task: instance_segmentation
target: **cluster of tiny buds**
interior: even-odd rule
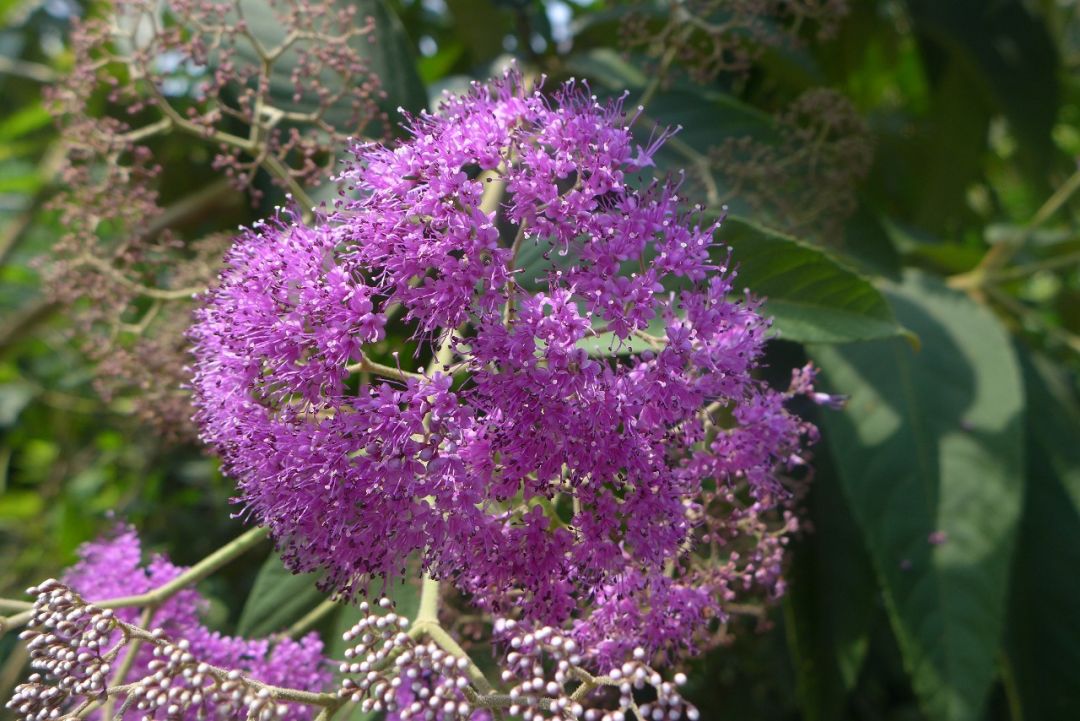
[[[57,718],[73,698],[95,698],[106,692],[112,665],[122,643],[114,645],[113,639],[118,623],[111,610],[100,609],[86,604],[79,596],[58,581],[50,579],[28,590],[36,599],[28,627],[19,637],[25,642],[33,667],[42,672],[31,675],[26,683],[17,688],[7,707],[25,721],[41,721]]]
[[[123,706],[133,706],[151,718],[159,710],[164,710],[167,719],[178,718],[190,709],[211,711],[222,717],[231,717],[242,710],[251,721],[269,721],[282,718],[288,713],[288,706],[275,702],[270,691],[252,684],[236,669],[222,674],[205,663],[198,661],[190,651],[190,643],[185,639],[175,643],[163,640],[161,630],[155,630],[153,636],[161,642],[153,648],[153,658],[148,665],[149,674],[131,686]]]
[[[17,688],[8,706],[22,721],[52,721],[63,716],[76,716],[95,702],[111,696],[123,698],[118,715],[133,707],[148,719],[162,710],[167,719],[189,717],[189,711],[200,718],[212,715],[222,718],[242,715],[253,721],[271,721],[285,717],[289,707],[276,702],[268,688],[254,683],[235,670],[227,672],[199,661],[191,652],[187,639],[171,642],[160,628],[149,633],[121,622],[111,611],[88,603],[62,582],[51,579],[27,591],[37,597],[29,624],[20,637],[26,642],[32,666],[39,671]],[[153,647],[145,675],[121,686],[109,687],[110,674],[117,655],[135,638]]]
[[[496,635],[505,637],[510,650],[506,657],[507,668],[502,673],[503,682],[519,681],[509,691],[512,702],[508,712],[527,721],[561,718],[583,719],[587,721],[624,721],[635,716],[643,721],[676,721],[684,717],[696,721],[699,717],[699,711],[684,700],[676,689],[687,681],[685,674],[677,673],[673,682],[664,681],[659,673],[647,665],[645,649],[635,648],[632,658],[603,676],[594,676],[582,667],[583,658],[575,641],[549,625],[536,630],[522,630],[513,619],[498,619],[495,625]],[[617,708],[585,708],[582,702],[598,696],[596,692],[605,688],[616,688],[619,694]],[[635,691],[643,693],[647,685],[652,687],[656,699],[639,706],[635,699]]]
[[[345,650],[345,660],[340,666],[341,673],[346,676],[338,693],[359,705],[364,713],[387,711],[402,719],[468,719],[474,711],[464,696],[469,683],[465,673],[469,660],[445,651],[433,642],[419,643],[407,633],[410,620],[393,612],[393,602],[383,597],[377,605],[387,613],[376,614],[369,603],[363,601],[359,607],[364,616],[342,636],[346,642],[357,641],[356,645]]]

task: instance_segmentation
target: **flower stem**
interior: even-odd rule
[[[415,621],[418,623],[423,623],[428,622],[438,624],[438,615],[440,596],[440,582],[434,579],[426,573],[423,577],[419,607]]]
[[[146,593],[95,602],[95,606],[105,609],[132,607],[150,607],[155,608],[185,588],[199,582],[263,541],[268,535],[268,530],[263,527],[256,527],[249,530],[206,557],[167,583]],[[30,621],[33,611],[30,609],[6,618],[0,618],[0,633],[23,626]]]
[[[126,653],[110,682],[110,686],[117,686],[121,685],[134,664],[135,659],[144,642],[141,638],[133,638],[127,648]],[[101,721],[112,721],[117,696],[112,695],[104,702],[101,715]],[[149,628],[154,612],[153,608],[147,607],[140,618],[139,625],[144,628]]]
[[[1001,242],[990,248],[975,268],[970,271],[952,276],[948,280],[948,286],[959,290],[976,291],[998,279],[997,274],[1029,241],[1034,231],[1053,216],[1080,188],[1080,168],[1078,168],[1042,205],[1011,242]]]

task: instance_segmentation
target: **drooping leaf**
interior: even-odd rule
[[[317,573],[294,574],[285,568],[276,552],[272,552],[261,567],[243,608],[237,627],[238,634],[248,637],[262,636],[283,631],[291,624],[301,618],[321,602],[326,596],[315,587]]]
[[[890,618],[917,695],[930,718],[951,721],[977,719],[995,674],[995,661],[1004,629],[1008,574],[1020,511],[1023,459],[1021,425],[1024,401],[1020,370],[1005,332],[986,308],[913,271],[889,297],[899,321],[919,335],[923,346],[918,352],[899,339],[855,345],[811,348],[829,390],[851,397],[843,413],[824,414],[823,422],[845,492],[875,567]]]
[[[1027,464],[1024,511],[1013,569],[1007,642],[1006,688],[1014,687],[1025,720],[1080,718],[1080,686],[1077,682],[1077,670],[1080,666],[1080,615],[1076,612],[1080,591],[1080,460],[1080,407],[1074,394],[1047,360],[1020,351],[1028,398],[1028,410],[1026,414]]]
[[[834,721],[843,718],[848,696],[855,683],[869,647],[870,629],[880,608],[873,570],[858,527],[852,517],[835,471],[835,464],[825,447],[814,452],[815,475],[808,502],[810,529],[795,547],[788,595],[785,599],[785,626],[792,655],[801,710],[807,721]]]
[[[870,282],[823,251],[794,238],[737,217],[728,216],[716,237],[719,241],[731,246],[733,263],[738,267],[738,285],[765,299],[764,313],[773,316],[781,338],[803,342],[840,343],[896,336],[904,332],[882,294]]]

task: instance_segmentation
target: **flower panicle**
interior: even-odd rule
[[[356,145],[341,177],[348,191],[328,214],[310,223],[282,218],[244,232],[230,250],[218,286],[205,297],[193,328],[193,387],[202,439],[218,450],[250,516],[271,529],[291,570],[321,572],[326,589],[352,593],[357,577],[402,577],[411,555],[433,579],[450,583],[483,611],[569,631],[599,664],[639,648],[675,658],[715,644],[727,605],[744,596],[774,599],[783,588],[781,561],[794,495],[791,486],[816,431],[787,408],[793,394],[772,388],[755,376],[771,329],[755,298],[739,294],[729,249],[713,240],[722,220],[705,222],[701,207],[686,209],[678,180],[638,178],[667,133],[641,146],[618,100],[606,104],[572,81],[547,94],[511,70],[502,78],[444,98],[439,110],[409,119],[409,137],[393,146]],[[406,326],[418,342],[414,368],[376,360],[392,321]],[[716,546],[712,557],[695,552],[702,545]]]

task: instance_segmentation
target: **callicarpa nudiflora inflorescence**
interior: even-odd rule
[[[755,587],[779,592],[781,541],[758,528],[761,516],[789,497],[782,480],[815,430],[784,407],[793,394],[811,393],[812,371],[800,372],[791,390],[778,392],[754,377],[770,327],[754,302],[737,294],[727,255],[712,242],[718,224],[683,206],[674,181],[632,182],[666,138],[661,132],[644,147],[636,142],[620,101],[603,104],[573,81],[547,97],[511,72],[408,122],[409,139],[395,146],[359,145],[342,175],[345,196],[314,225],[285,214],[246,231],[228,254],[219,286],[208,295],[194,326],[194,388],[202,437],[219,451],[251,517],[270,528],[291,569],[322,571],[326,587],[349,592],[358,576],[399,577],[415,552],[432,578],[451,581],[481,609],[563,627],[606,663],[640,645],[650,654],[693,651],[728,599]],[[436,361],[420,373],[375,363],[367,355],[395,314],[413,327],[423,355],[429,348]],[[748,555],[719,562],[699,552],[746,534],[756,540]],[[521,266],[526,252],[541,262],[530,278]],[[359,371],[370,379],[356,390],[348,380]]]
[[[224,473],[237,481],[244,517],[268,529],[291,571],[318,572],[323,589],[345,599],[389,590],[395,580],[423,573],[424,594],[444,592],[480,610],[502,672],[500,693],[439,623],[438,604],[411,620],[386,599],[362,609],[334,692],[319,689],[308,702],[335,710],[346,700],[397,718],[489,718],[499,708],[521,718],[696,719],[696,711],[658,670],[723,641],[729,615],[748,600],[773,600],[784,592],[783,559],[789,536],[797,530],[793,476],[806,473],[805,446],[816,439],[816,429],[787,408],[795,397],[832,402],[813,388],[814,368],[797,369],[788,388],[777,391],[759,378],[770,324],[753,298],[738,287],[729,251],[713,239],[722,221],[682,201],[679,179],[649,179],[653,158],[670,133],[659,130],[643,143],[631,133],[637,114],[571,80],[547,95],[513,70],[406,121],[407,138],[393,146],[355,142],[340,177],[341,198],[306,221],[290,208],[243,231],[227,254],[218,285],[204,295],[192,329],[192,387],[202,439],[221,455]],[[281,715],[293,694],[252,680],[225,714]],[[411,335],[411,354],[385,353],[388,329],[404,326]],[[40,589],[48,603],[86,604],[72,589]],[[177,653],[208,665],[203,681],[236,664],[200,660],[191,643]]]

